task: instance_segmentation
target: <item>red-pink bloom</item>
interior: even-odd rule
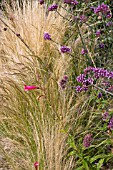
[[[34,165],[36,170],[38,170],[39,162],[35,162]]]
[[[26,91],[30,90],[39,89],[39,87],[37,86],[32,86],[24,85],[24,90]]]

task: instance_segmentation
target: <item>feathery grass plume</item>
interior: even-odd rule
[[[74,157],[66,158],[68,150],[67,141],[68,134],[74,120],[75,107],[71,105],[73,97],[69,94],[64,95],[59,91],[58,82],[64,74],[69,69],[69,56],[65,55],[63,58],[60,53],[57,45],[52,42],[45,42],[43,35],[46,31],[50,33],[53,39],[61,45],[66,29],[66,24],[61,17],[54,13],[46,14],[46,8],[44,8],[37,3],[25,3],[23,0],[23,8],[21,9],[18,2],[14,4],[13,9],[12,9],[6,4],[6,13],[0,22],[1,26],[0,39],[2,43],[0,45],[0,54],[1,58],[0,61],[1,65],[0,72],[0,79],[1,83],[0,88],[0,97],[1,101],[0,106],[0,132],[2,143],[2,154],[5,156],[6,162],[10,163],[11,169],[19,170],[26,169],[24,170],[34,169],[34,163],[38,161],[40,165],[39,168],[46,170],[54,170],[52,169],[65,170],[72,169],[74,165]],[[34,86],[38,86],[41,88],[30,91],[24,91],[24,84]],[[9,144],[11,143],[11,148],[5,150],[6,143],[6,139]],[[65,132],[65,128],[69,126],[67,132]],[[4,27],[8,27],[6,31],[3,30]],[[65,12],[60,9],[60,13]]]

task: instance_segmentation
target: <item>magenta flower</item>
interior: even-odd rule
[[[24,85],[24,90],[27,91],[36,89],[40,89],[39,88],[38,86],[32,86]]]
[[[51,35],[49,33],[45,32],[44,35],[44,39],[47,40],[51,40]]]
[[[54,5],[49,6],[48,11],[55,11],[58,7],[58,5],[56,4],[52,4]]]
[[[61,46],[60,50],[62,54],[63,53],[66,53],[71,52],[71,48],[70,48],[66,46]]]
[[[38,170],[39,162],[35,162],[34,165],[36,170]]]

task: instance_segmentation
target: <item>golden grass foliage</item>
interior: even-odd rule
[[[67,94],[59,89],[58,82],[69,68],[69,56],[60,54],[59,50],[59,46],[52,42],[46,41],[43,38],[43,33],[46,32],[50,33],[53,39],[61,45],[66,29],[66,24],[63,19],[54,12],[47,14],[46,7],[41,6],[37,3],[23,3],[23,9],[21,9],[17,2],[12,9],[6,4],[6,10],[2,17],[2,19],[7,25],[0,21],[1,30],[0,37],[1,44],[0,45],[0,79],[1,83],[0,88],[0,116],[1,154],[5,156],[6,162],[8,162],[10,169],[21,170],[29,170],[34,169],[33,165],[37,160],[40,163],[39,170],[71,170],[74,166],[74,161],[73,157],[67,159],[67,153],[68,149],[67,140],[68,133],[71,128],[74,121],[74,115],[76,107],[72,105],[73,99],[73,95]],[[41,89],[28,92],[24,92],[24,84],[31,85],[39,85]],[[61,9],[60,8],[60,14],[66,14]],[[20,34],[20,38],[15,34]],[[6,31],[3,30],[7,27]]]

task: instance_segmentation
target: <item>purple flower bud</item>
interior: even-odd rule
[[[101,33],[101,31],[99,30],[96,31],[96,36],[99,37],[100,37]]]
[[[90,147],[91,143],[93,139],[92,138],[92,134],[89,134],[85,135],[83,142],[84,147],[86,148]]]
[[[52,4],[54,5],[49,6],[48,11],[55,11],[58,7],[58,5],[56,4]]]
[[[98,99],[102,98],[102,94],[101,91],[98,95]]]
[[[80,18],[81,23],[82,22],[86,22],[87,21],[87,17],[85,15],[81,15]]]
[[[81,52],[82,55],[84,55],[88,53],[88,50],[83,48]]]
[[[8,31],[7,30],[6,26],[5,28],[3,28],[4,31]]]
[[[66,88],[66,85],[68,81],[68,76],[66,75],[65,74],[62,80],[61,78],[61,82],[60,80],[59,84],[62,89],[64,89]]]
[[[51,40],[51,37],[49,33],[45,32],[44,35],[44,39],[47,40]]]
[[[113,26],[113,22],[109,21],[111,22],[106,23],[106,26],[109,27]]]
[[[39,0],[40,5],[44,4],[44,0]]]
[[[99,46],[99,48],[104,48],[104,44],[102,43],[100,43]]]
[[[111,18],[112,16],[111,12],[110,14],[109,12],[106,16],[106,18]]]
[[[71,52],[71,48],[70,48],[66,46],[61,46],[60,50],[62,54],[63,53],[66,53]]]
[[[109,118],[108,112],[105,112],[102,116],[102,120],[105,121],[107,121],[105,120]]]
[[[66,82],[68,80],[68,76],[66,75],[65,74],[63,78]]]
[[[109,129],[113,130],[113,117],[112,117],[109,122],[108,127]]]

